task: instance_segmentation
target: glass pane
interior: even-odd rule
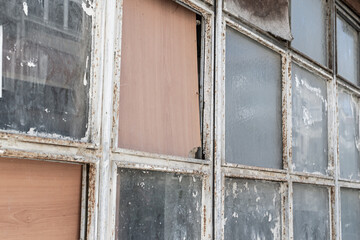
[[[360,179],[360,174],[359,151],[358,147],[359,141],[359,111],[358,106],[357,99],[350,95],[340,90],[338,96],[339,137],[339,148],[340,170],[340,175],[342,178],[353,179]]]
[[[329,193],[327,188],[308,185],[302,184],[293,184],[293,194],[294,224],[294,240],[330,240],[329,217]]]
[[[202,184],[201,178],[196,176],[150,171],[123,169],[119,169],[119,192],[120,198],[118,204],[118,212],[117,235],[118,239],[131,239],[135,240],[152,239],[199,239],[201,238]]]
[[[349,24],[345,20],[338,16],[336,21],[337,25],[337,60],[338,74],[339,74],[349,81],[355,84],[359,83],[359,39],[359,33]]]
[[[0,129],[31,133],[48,133],[55,137],[59,135],[79,139],[84,137],[87,129],[88,109],[89,102],[88,98],[89,86],[91,46],[91,17],[84,12],[80,2],[70,1],[39,1],[35,0],[21,1],[14,1],[0,0],[0,23],[2,46],[0,46],[2,58],[2,86],[0,90]]]
[[[325,80],[294,64],[293,63],[292,70],[292,145],[293,169],[297,171],[312,172],[312,173],[317,172],[325,174],[328,165],[327,156],[328,149],[327,128],[328,121],[327,114],[327,84]]]
[[[281,111],[281,62],[280,55],[266,48],[236,31],[228,27],[226,38],[226,60],[225,103],[226,113],[225,120],[226,132],[225,136],[226,144],[226,161],[228,162],[254,166],[274,168],[282,168],[282,139],[281,132],[282,128]]]
[[[294,38],[292,42],[292,46],[323,65],[327,65],[327,55],[326,18],[326,0],[291,0],[291,23],[292,33]]]
[[[359,229],[360,223],[360,191],[358,190],[347,189],[341,188],[341,224],[342,236],[342,240],[349,240],[358,239],[360,235],[360,227]]]
[[[280,183],[242,179],[227,178],[225,182],[225,187],[226,191],[225,196],[225,239],[233,240],[236,239],[281,239],[281,204]]]

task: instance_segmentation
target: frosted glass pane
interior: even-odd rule
[[[291,24],[292,32],[294,39],[291,43],[293,47],[302,52],[316,61],[324,65],[327,65],[327,57],[326,16],[326,0],[291,0]]]
[[[359,151],[357,145],[359,142],[359,113],[357,99],[350,95],[342,91],[340,91],[338,95],[339,126],[339,148],[340,170],[340,175],[342,178],[353,179],[360,179],[360,174]]]
[[[201,237],[201,219],[202,207],[201,203],[202,197],[202,183],[201,178],[197,176],[150,171],[123,169],[119,169],[119,192],[117,234],[118,239],[130,239],[134,240],[155,239],[190,239],[199,240]]]
[[[360,235],[360,191],[358,190],[347,189],[341,188],[341,222],[342,236],[342,240],[351,240],[358,239]]]
[[[294,224],[294,240],[330,240],[329,217],[329,197],[328,189],[324,187],[317,187],[309,185],[301,184],[294,184],[293,189],[294,190],[293,194]]]
[[[350,25],[344,20],[340,17],[337,17],[337,60],[338,74],[339,74],[349,81],[355,84],[359,83],[359,39],[359,33]]]
[[[328,121],[327,116],[327,85],[325,80],[294,64],[293,63],[292,70],[292,135],[293,169],[297,171],[312,172],[312,173],[317,172],[325,174],[328,165],[327,156],[328,149],[327,128]]]
[[[263,239],[281,239],[281,204],[280,183],[242,179],[227,178],[225,182],[225,235],[225,239],[231,240],[240,239],[252,240]]]
[[[281,125],[281,62],[280,55],[251,40],[243,35],[228,27],[226,38],[226,57],[225,104],[226,112],[225,120],[226,132],[225,139],[226,161],[228,162],[261,167],[278,168],[282,168],[282,148]]]

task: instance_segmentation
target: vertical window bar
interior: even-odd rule
[[[44,20],[46,23],[49,19],[49,0],[44,0]]]
[[[69,0],[64,0],[64,22],[63,26],[64,24],[64,29],[68,29],[68,25],[69,13]]]

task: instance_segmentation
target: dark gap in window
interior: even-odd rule
[[[203,20],[202,16],[197,14],[196,16],[197,48],[197,53],[198,81],[198,92],[199,100],[200,130],[201,143],[201,147],[198,147],[196,152],[195,153],[195,158],[198,159],[204,159],[205,157],[203,153],[203,122],[204,106],[204,102],[203,95],[204,97],[203,81],[202,72],[201,74],[202,68],[202,36]]]

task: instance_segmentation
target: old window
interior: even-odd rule
[[[338,95],[339,123],[339,148],[340,170],[340,177],[346,179],[360,179],[360,174],[359,151],[358,147],[359,141],[359,105],[358,98],[348,92],[341,90]]]
[[[226,31],[226,53],[225,108],[226,130],[225,135],[226,161],[230,163],[234,163],[253,166],[282,169],[281,102],[281,59],[280,55],[228,27]]]
[[[360,71],[360,67],[359,56],[360,50],[359,43],[360,45],[359,36],[359,25],[357,28],[353,25],[346,21],[344,17],[339,14],[336,19],[337,41],[337,71],[339,75],[355,85],[359,85]]]
[[[212,130],[211,126],[212,110],[212,76],[211,61],[212,47],[211,42],[213,11],[197,3],[167,0],[123,0],[121,11],[121,58],[119,74],[115,76],[116,89],[114,106],[116,121],[113,131],[114,139],[111,159],[114,163],[112,170],[113,178],[118,180],[113,185],[117,194],[113,199],[116,206],[116,214],[113,219],[116,230],[115,239],[207,239],[211,234],[212,193],[211,182],[212,165],[210,161],[212,148],[211,142]]]
[[[148,0],[144,1],[124,0],[124,11],[122,28],[124,33],[122,41],[122,53],[119,110],[119,128],[118,139],[119,147],[155,153],[174,155],[185,157],[195,157],[195,153],[201,148],[199,100],[199,78],[197,36],[197,14],[170,0]]]
[[[225,235],[224,239],[281,239],[283,222],[282,221],[282,210],[284,206],[283,197],[286,193],[285,189],[280,183],[243,179],[227,178],[225,184]]]
[[[325,187],[315,187],[310,185],[300,184],[294,184],[294,226],[294,239],[298,240],[313,239],[321,239],[326,240],[330,239],[330,227],[329,196],[329,190]]]
[[[292,164],[295,171],[316,172],[326,174],[328,166],[328,118],[327,83],[324,79],[293,63],[292,68],[292,153],[293,160]]]
[[[360,230],[358,226],[360,225],[360,193],[358,189],[345,188],[341,188],[341,220],[342,218],[341,225],[341,232],[342,240],[348,240],[357,238],[360,234]]]
[[[2,82],[0,104],[0,129],[10,131],[54,137],[62,136],[77,139],[85,138],[88,127],[89,105],[89,89],[91,37],[91,17],[81,7],[81,1],[0,1],[2,37]]]
[[[117,217],[118,217],[118,224],[117,235],[118,239],[201,239],[202,185],[202,178],[195,176],[173,173],[167,173],[143,170],[119,169],[119,194],[119,201]]]
[[[328,17],[327,10],[327,0],[291,0],[291,30],[294,39],[291,43],[292,47],[293,47],[321,64],[327,66],[328,64],[327,60],[328,56],[327,51],[328,47],[327,26]]]
[[[351,26],[357,31],[358,19],[342,4],[329,1],[291,1],[291,28],[294,39],[286,43],[272,37],[253,21],[256,27],[245,24],[243,16],[234,14],[230,6],[237,10],[244,7],[246,1],[226,0],[223,6],[218,6],[219,26],[217,36],[217,67],[216,82],[215,163],[215,239],[313,239],[330,240],[343,228],[342,237],[358,234],[349,222],[358,220],[346,210],[339,209],[351,201],[356,210],[355,197],[359,188],[359,153],[358,149],[359,121],[359,89],[336,70],[336,55],[335,40],[336,18],[352,19]],[[353,48],[348,48],[349,54],[358,56],[359,52]],[[345,189],[352,189],[355,194],[346,193]]]

